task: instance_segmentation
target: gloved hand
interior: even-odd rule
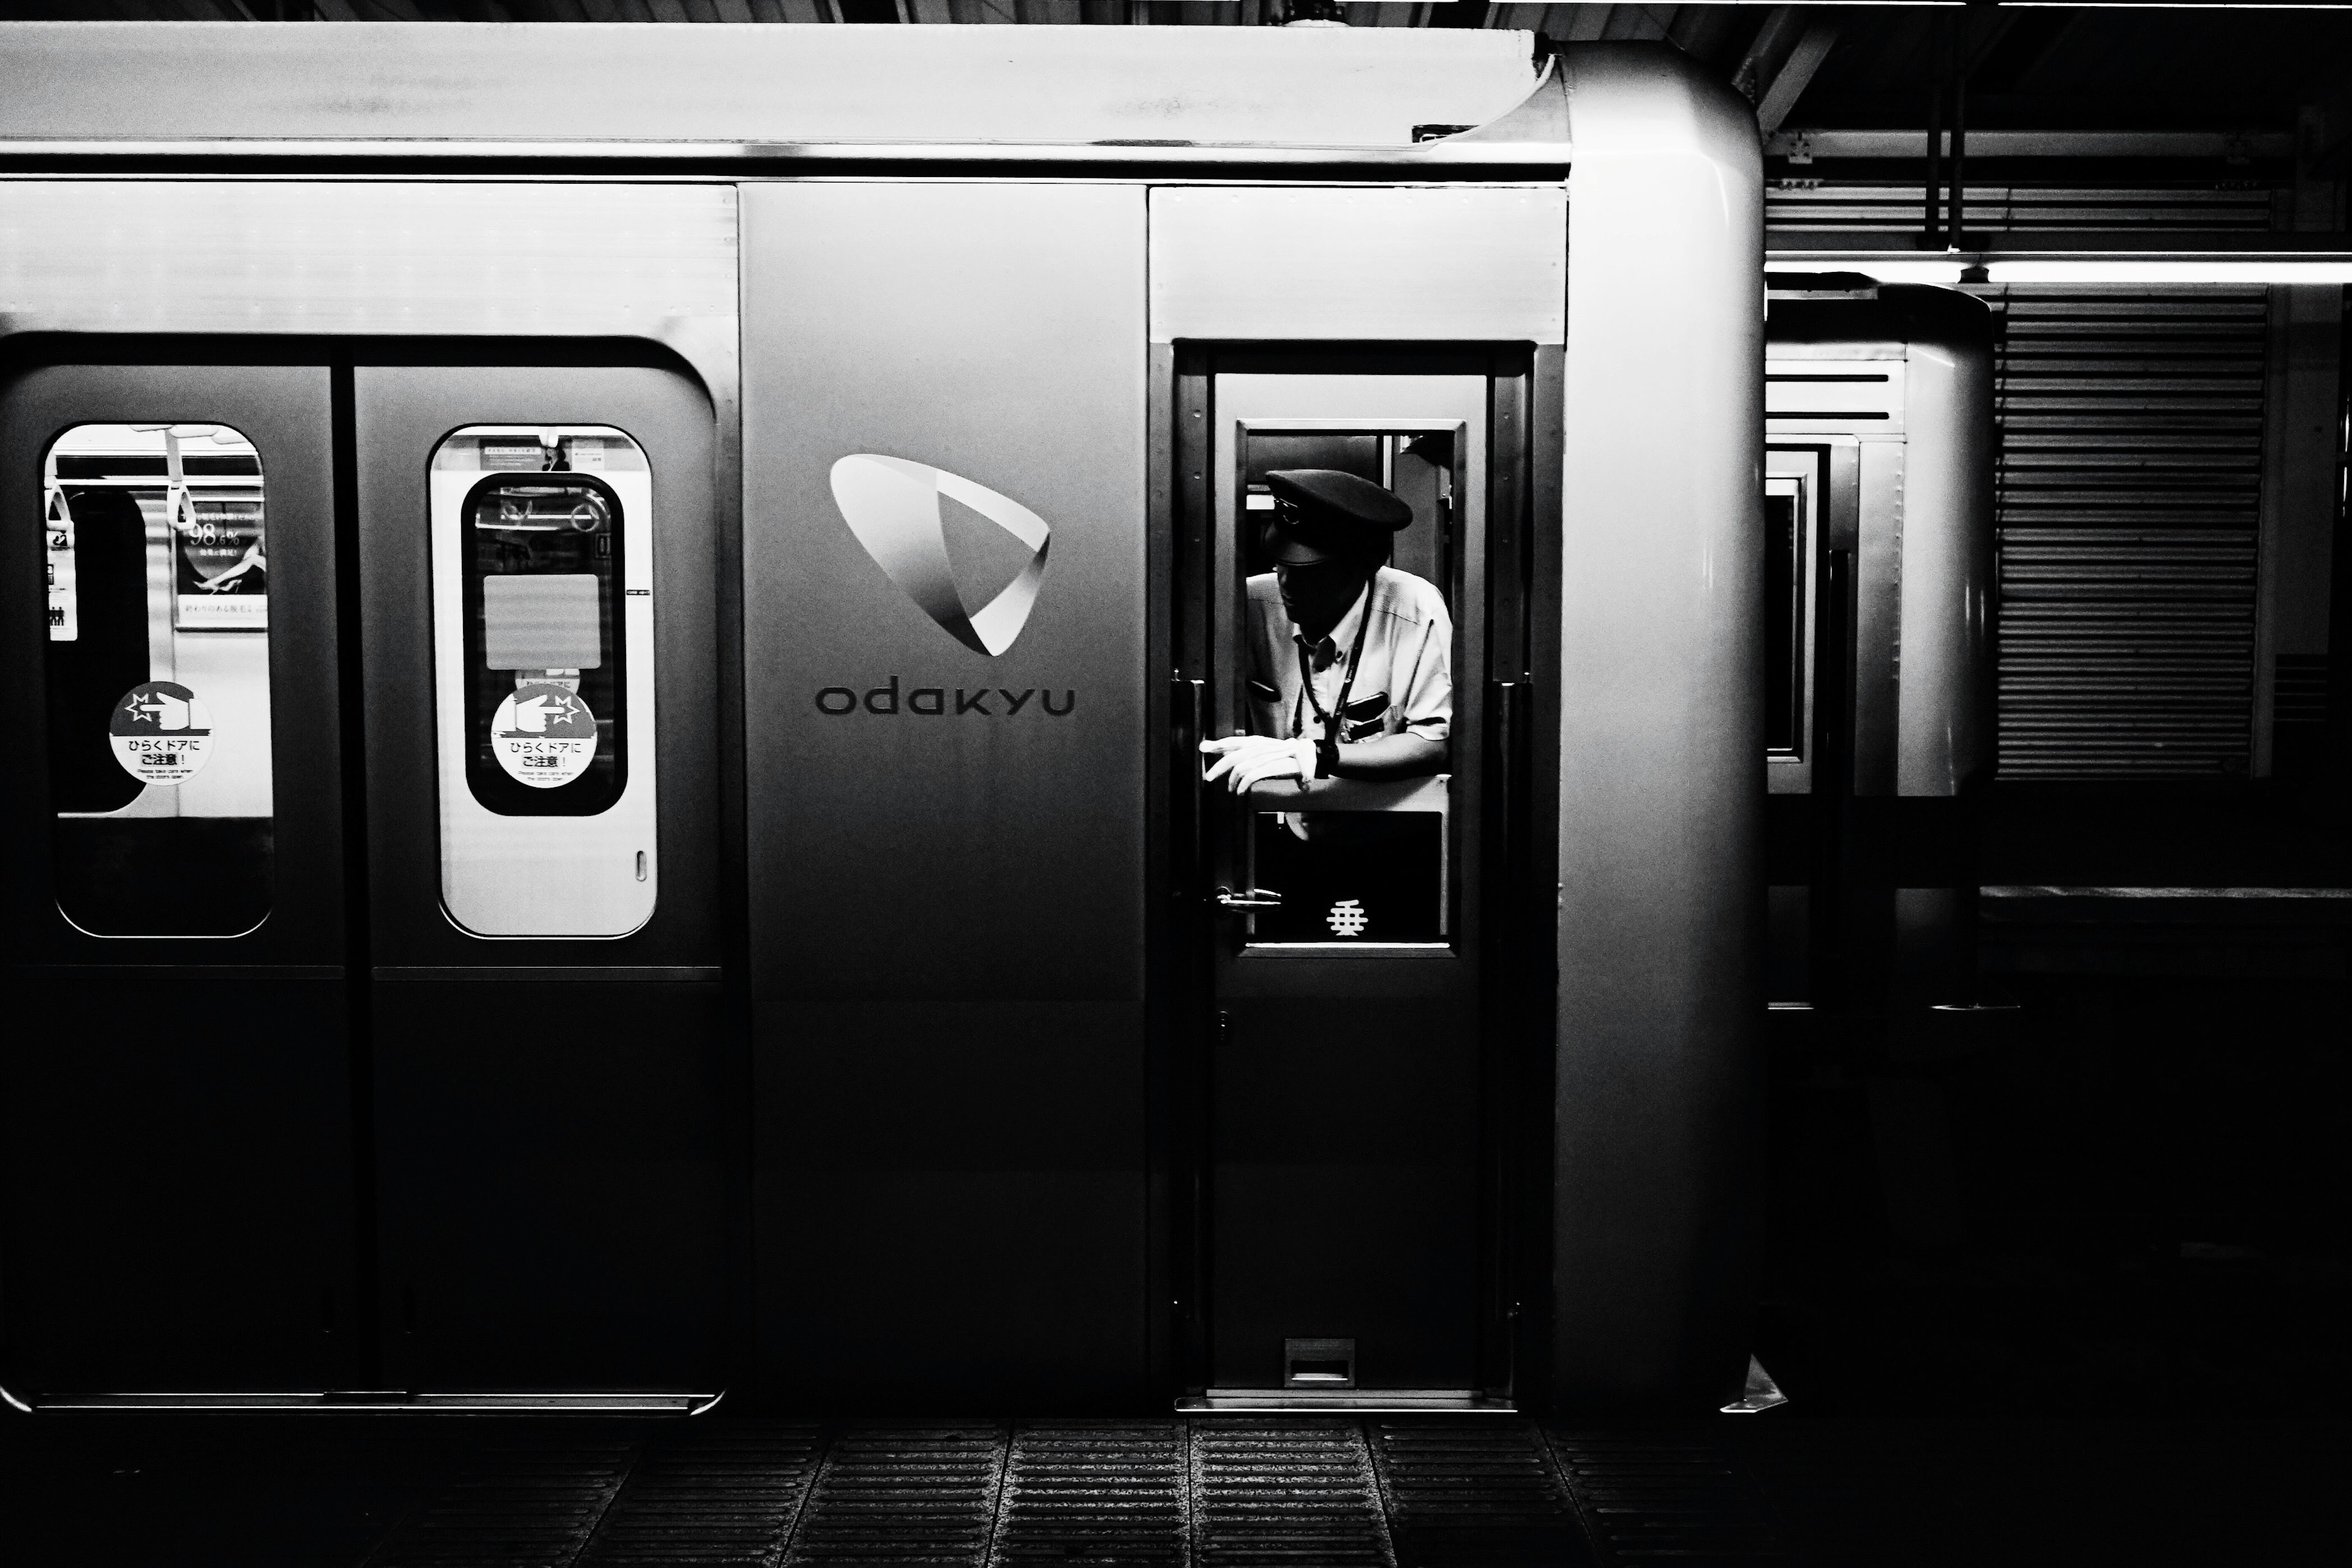
[[[1229,789],[1238,795],[1259,784],[1288,778],[1301,787],[1316,774],[1315,743],[1307,739],[1281,740],[1262,736],[1245,735],[1202,742],[1200,752],[1218,758],[1203,777],[1206,783],[1226,778]]]

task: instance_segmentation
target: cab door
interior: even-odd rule
[[[1198,1302],[1187,1384],[1206,1405],[1475,1404],[1508,1391],[1496,1276],[1502,1194],[1486,1067],[1497,1016],[1487,907],[1512,758],[1496,744],[1496,714],[1520,689],[1519,379],[1473,358],[1391,363],[1325,353],[1318,362],[1229,353],[1179,379],[1179,431],[1201,432],[1178,471],[1201,474],[1180,573],[1196,613],[1179,612],[1180,665],[1202,671],[1179,750],[1252,728],[1245,583],[1256,574],[1269,469],[1337,468],[1379,482],[1413,507],[1390,564],[1436,585],[1451,613],[1454,702],[1447,762],[1430,776],[1375,783],[1338,779],[1271,785],[1237,799],[1180,753],[1181,794],[1200,876],[1202,1008],[1196,1073],[1192,1263]]]

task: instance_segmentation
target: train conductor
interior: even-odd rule
[[[1395,534],[1413,521],[1409,504],[1369,479],[1334,469],[1294,469],[1266,475],[1276,508],[1263,532],[1264,552],[1275,569],[1248,578],[1244,634],[1248,640],[1250,734],[1203,741],[1201,750],[1215,757],[1204,779],[1223,779],[1236,795],[1267,783],[1333,777],[1383,781],[1436,773],[1446,764],[1452,717],[1451,619],[1444,601],[1433,584],[1387,565]]]

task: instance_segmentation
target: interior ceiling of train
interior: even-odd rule
[[[2352,141],[2352,10],[2221,5],[2195,9],[2029,5],[1529,5],[1466,0],[1399,0],[1336,6],[1350,26],[1507,28],[1538,32],[1556,41],[1661,39],[1717,68],[1756,103],[1767,132],[1924,127],[1936,86],[1963,81],[1970,130],[2292,132],[2301,121],[2318,142]],[[36,0],[8,8],[16,18],[147,20],[1258,26],[1278,21],[1303,0]],[[2259,143],[2223,151],[2224,160],[2271,151]]]

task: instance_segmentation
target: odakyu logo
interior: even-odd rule
[[[1046,565],[1052,530],[1027,507],[971,480],[936,467],[888,456],[858,453],[839,458],[830,471],[831,489],[843,519],[868,554],[901,590],[943,630],[971,650],[993,658],[1008,650],[1019,637],[1035,604]],[[1033,554],[1010,582],[977,608],[967,602],[951,569],[940,505],[942,495],[961,503],[1028,548]]]

